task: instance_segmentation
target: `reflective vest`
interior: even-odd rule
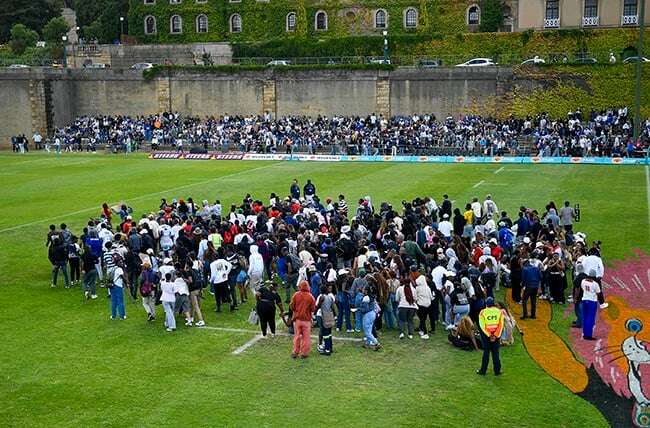
[[[481,329],[485,335],[489,336],[493,335],[499,339],[503,331],[504,323],[504,318],[503,314],[499,308],[495,307],[487,307],[480,312],[479,317],[479,324]]]

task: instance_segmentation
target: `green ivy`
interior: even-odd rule
[[[330,0],[242,0],[238,3],[231,3],[227,0],[212,0],[197,4],[195,0],[184,0],[180,5],[170,4],[168,0],[159,0],[153,5],[146,5],[143,0],[131,0],[129,12],[129,34],[144,43],[186,43],[216,41],[240,42],[245,41],[266,41],[276,39],[286,40],[296,38],[332,39],[354,35],[381,36],[382,29],[374,29],[374,12],[378,9],[384,9],[388,14],[388,30],[391,35],[430,34],[449,28],[454,32],[465,30],[464,11],[467,4],[450,0],[357,0],[353,2]],[[417,29],[406,29],[403,25],[403,13],[409,7],[417,8],[419,20]],[[328,14],[328,30],[318,32],[314,27],[314,17],[320,9]],[[170,17],[177,14],[183,18],[183,34],[173,35],[169,32]],[[144,35],[144,18],[149,15],[155,16],[157,21],[157,35]],[[242,16],[242,33],[229,33],[229,18],[234,12]],[[195,19],[200,14],[208,15],[209,32],[202,34],[195,31]],[[294,33],[286,32],[286,17],[289,12],[297,13],[297,27]]]

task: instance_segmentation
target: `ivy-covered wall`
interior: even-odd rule
[[[192,0],[182,0],[182,4],[170,4],[168,0],[158,0],[152,5],[145,4],[143,0],[131,0],[129,14],[129,33],[143,43],[185,43],[215,41],[265,41],[273,39],[309,38],[322,39],[337,38],[354,35],[381,35],[382,29],[374,29],[374,12],[382,8],[388,13],[388,30],[391,35],[428,34],[441,32],[452,34],[465,31],[465,11],[469,0],[456,1],[452,0],[242,0],[234,4],[228,0],[208,0],[202,4]],[[418,11],[418,24],[416,29],[404,28],[404,11],[410,6]],[[316,13],[322,10],[328,14],[328,30],[316,32],[314,22]],[[229,33],[229,17],[235,13],[240,14],[242,19],[242,33]],[[146,35],[144,29],[144,18],[149,15],[156,17],[158,32],[154,35]],[[170,34],[170,19],[174,14],[183,18],[183,34]],[[196,17],[201,14],[208,16],[209,28],[208,33],[196,33]],[[286,15],[291,12],[297,13],[297,27],[295,32],[286,32]]]

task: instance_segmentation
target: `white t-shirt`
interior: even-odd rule
[[[443,285],[443,276],[446,274],[447,270],[444,266],[440,265],[432,269],[431,276],[437,290],[441,292]]]
[[[189,289],[187,284],[185,280],[184,279],[179,277],[175,279],[174,284],[174,292],[179,294],[182,295],[189,295]]]
[[[452,225],[449,221],[445,220],[444,220],[438,224],[438,230],[442,233],[444,237],[450,237],[453,229]]]
[[[583,295],[582,300],[585,301],[599,301],[597,296],[600,291],[600,287],[596,281],[592,281],[587,279],[583,279],[581,283],[581,287],[583,291]]]
[[[117,287],[123,288],[124,284],[124,278],[123,280],[124,273],[123,269],[118,266],[114,268],[113,275],[113,285]]]

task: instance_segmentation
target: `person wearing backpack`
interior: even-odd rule
[[[78,238],[75,236],[71,236],[71,243],[67,246],[68,250],[68,261],[70,268],[70,279],[73,286],[80,283],[81,274],[80,263],[81,249],[78,243]]]
[[[95,299],[97,298],[96,292],[97,272],[96,267],[99,259],[95,256],[90,248],[85,244],[82,259],[83,281],[83,286],[84,294],[86,299],[90,298]]]
[[[454,289],[451,293],[450,297],[452,306],[452,310],[454,326],[458,326],[461,319],[465,316],[469,314],[470,310],[469,300],[467,296],[467,292],[459,282],[454,285]]]
[[[148,315],[148,321],[154,321],[156,316],[155,303],[156,303],[155,292],[160,281],[158,275],[153,271],[150,261],[145,260],[142,265],[143,269],[140,275],[140,293],[142,297],[142,304]],[[133,287],[135,288],[135,283]]]
[[[321,355],[330,356],[333,351],[332,338],[332,329],[335,325],[336,313],[336,308],[334,295],[331,292],[331,288],[326,285],[322,285],[320,289],[320,294],[317,299],[316,308],[317,318],[319,315],[321,319],[320,326],[320,335],[323,340],[323,344],[318,346],[318,351]]]

